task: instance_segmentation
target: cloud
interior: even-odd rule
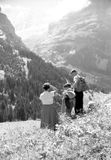
[[[52,20],[58,20],[62,18],[62,17],[66,15],[70,12],[75,12],[80,10],[85,7],[89,5],[91,3],[87,0],[63,0],[57,5],[59,6],[56,6],[53,12],[51,13],[53,13],[52,16]]]
[[[60,19],[65,15],[70,12],[75,11],[77,11],[88,5],[88,0],[32,0],[32,3],[31,1],[21,0],[5,0],[8,2],[12,2],[10,3],[5,3],[2,5],[3,11],[3,12],[7,14],[9,19],[10,19],[16,30],[16,33],[24,39],[28,38],[29,37],[34,34],[39,35],[41,34],[48,29],[48,26],[51,22],[56,21]]]

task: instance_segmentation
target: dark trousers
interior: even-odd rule
[[[83,113],[83,92],[79,92],[75,91],[76,96],[75,99],[75,114]]]
[[[72,109],[74,106],[74,102],[72,100],[70,103],[70,107],[69,110],[66,106],[66,115],[71,117],[71,113]]]

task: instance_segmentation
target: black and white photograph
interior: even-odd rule
[[[0,0],[0,160],[111,160],[111,0]]]

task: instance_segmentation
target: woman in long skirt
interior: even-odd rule
[[[42,103],[41,116],[41,128],[48,128],[54,130],[56,129],[56,124],[58,124],[58,115],[57,111],[56,106],[54,103],[54,97],[57,89],[53,86],[48,83],[45,83],[43,86],[44,92],[40,94],[40,99]],[[50,90],[53,89],[53,91]]]

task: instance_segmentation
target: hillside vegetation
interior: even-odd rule
[[[61,115],[61,121],[60,119],[61,124],[58,126],[58,130],[54,133],[55,132],[45,129],[39,129],[40,121],[36,120],[36,121],[31,120],[24,122],[14,122],[10,123],[8,122],[0,124],[1,129],[0,136],[0,159],[11,160],[37,160],[41,159],[50,160],[110,160],[111,158],[111,119],[110,121],[111,115],[111,94],[107,95],[95,93],[95,99],[96,105],[94,109],[90,112],[83,116],[73,120],[69,119],[63,115]]]
[[[1,12],[0,13],[0,71],[1,71],[5,73],[5,77],[2,81],[1,78],[1,73],[0,76],[0,122],[9,121],[16,120],[14,119],[21,120],[26,120],[31,117],[33,119],[39,118],[40,116],[40,105],[39,96],[42,91],[42,87],[43,83],[48,81],[49,82],[53,85],[54,85],[59,89],[61,89],[66,81],[65,78],[69,78],[68,72],[62,68],[58,68],[54,67],[51,63],[47,63],[38,56],[37,56],[26,47],[22,41],[21,38],[16,35],[15,30],[15,29],[6,15]]]

